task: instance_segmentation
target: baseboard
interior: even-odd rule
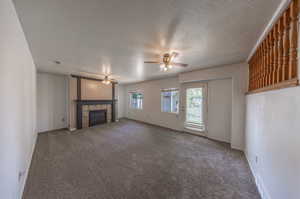
[[[251,171],[255,181],[256,186],[262,199],[271,199],[271,198],[266,188],[265,187],[262,179],[258,173],[256,173],[254,168],[250,161],[248,153],[244,152],[245,156]]]
[[[232,145],[231,143],[231,148],[236,150],[243,151],[244,151],[244,147],[240,146]]]
[[[212,141],[221,143],[230,144],[230,143],[222,141],[215,139],[212,138],[205,135],[189,132],[187,131],[174,129],[162,126],[156,124],[150,123],[143,121],[133,119],[129,118],[124,118],[126,117],[122,118],[123,119],[130,120],[140,123],[149,125],[157,127],[162,128],[176,132],[183,133],[195,136],[201,137]],[[236,148],[232,148],[234,149],[243,151],[243,150]]]
[[[224,140],[225,139],[220,139],[213,136],[210,136],[209,133],[207,137],[210,139],[220,142],[230,144],[230,141]]]
[[[34,137],[34,140],[33,145],[31,149],[30,159],[28,160],[26,168],[24,177],[22,181],[19,194],[19,198],[22,199],[24,191],[28,176],[32,160],[36,144],[38,135],[37,132]]]
[[[65,128],[61,128],[50,130],[38,132],[38,134],[43,133],[47,133],[51,132],[64,130],[68,130],[68,129],[66,126]]]

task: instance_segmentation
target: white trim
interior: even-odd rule
[[[276,22],[279,17],[280,17],[282,13],[287,7],[291,1],[292,0],[282,0],[271,19],[267,25],[259,38],[251,51],[247,59],[247,62],[249,62],[251,58],[261,43],[265,38]]]
[[[161,89],[161,92],[174,91],[179,91],[179,88],[164,88],[166,89]]]
[[[179,110],[181,115],[182,114],[181,118],[182,126],[182,130],[186,132],[188,132],[200,135],[207,137],[207,133],[208,115],[208,83],[206,82],[201,82],[198,81],[194,82],[182,83],[181,88],[180,103],[182,104],[180,110]],[[186,120],[187,107],[186,104],[186,90],[190,88],[202,88],[203,90],[203,99],[204,97],[203,104],[203,123],[204,125],[203,129],[199,129],[186,125],[188,123]]]
[[[180,93],[179,88],[170,88],[168,89],[161,89],[160,97],[161,113],[167,113],[174,114],[178,115],[179,114],[180,100]],[[178,103],[177,112],[173,112],[172,108],[174,103],[172,99],[173,99],[172,97],[172,93],[171,96],[171,108],[170,112],[166,111],[163,110],[163,104],[164,100],[163,93],[165,93],[166,92],[177,92],[178,94]]]
[[[185,129],[196,133],[197,131],[197,135],[199,132],[202,136],[202,134],[206,137],[208,136],[204,133],[206,133],[204,127],[203,128],[199,127],[197,127],[185,125],[184,128]]]
[[[256,186],[262,199],[271,199],[270,195],[267,190],[265,186],[261,177],[260,176],[255,170],[249,158],[249,156],[247,152],[244,152],[245,156],[251,171],[255,181]]]
[[[143,110],[143,106],[144,94],[145,93],[137,91],[135,92],[128,92],[129,96],[129,109],[136,110]],[[141,107],[132,107],[132,102],[131,104],[132,100],[132,94],[134,94],[135,93],[143,95],[142,96]]]
[[[231,142],[230,140],[230,145],[232,149],[239,150],[240,151],[244,151],[244,147],[240,145],[235,145],[231,143]]]

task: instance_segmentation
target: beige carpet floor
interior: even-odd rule
[[[39,134],[29,174],[24,193],[23,199],[260,199],[259,195],[246,160],[242,152],[230,149],[229,145],[204,138],[127,120],[123,120],[116,123],[102,125],[73,132],[61,131]]]

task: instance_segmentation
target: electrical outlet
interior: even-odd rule
[[[25,174],[25,171],[20,171],[18,174],[18,181],[20,182]]]
[[[258,156],[255,156],[255,161],[257,165],[258,163]]]

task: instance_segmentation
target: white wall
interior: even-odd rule
[[[177,78],[167,78],[167,79],[148,81],[135,84],[130,84],[125,86],[125,98],[126,102],[125,111],[125,116],[128,118],[145,122],[158,125],[169,128],[177,130],[181,130],[180,120],[177,114],[161,112],[161,102],[160,104],[161,96],[161,89],[172,88],[181,88]],[[129,96],[128,91],[139,91],[143,93],[144,97],[143,104],[143,110],[131,109],[129,107]]]
[[[43,132],[57,129],[66,128],[68,127],[68,80],[67,76],[50,74],[48,73],[38,73],[37,78],[37,128],[38,132]]]
[[[232,103],[231,124],[231,140],[230,138],[231,147],[240,150],[244,150],[244,144],[245,139],[244,134],[245,128],[244,130],[245,118],[245,94],[247,90],[247,79],[248,63],[239,63],[241,64],[236,64],[219,67],[214,67],[202,70],[195,71],[179,74],[179,80],[181,83],[197,81],[211,80],[228,78],[232,78]]]
[[[208,82],[208,129],[207,136],[213,139],[225,142],[230,143],[231,135],[231,121],[232,99],[232,78],[227,78],[229,79],[213,80]]]
[[[112,92],[112,84],[108,84],[108,85],[102,83],[98,81],[85,79],[82,78],[81,81],[81,99],[84,100],[111,100],[113,95]],[[116,93],[116,90],[115,91]]]
[[[291,88],[267,92],[247,96],[246,135],[246,153],[261,192],[268,199],[300,199],[300,121],[300,87]],[[256,163],[256,157],[258,158]]]
[[[246,128],[245,126],[246,142],[245,152],[251,168],[256,180],[257,185],[263,198],[264,199],[300,199],[300,145],[300,87],[289,88],[248,95],[246,98]],[[291,0],[283,0],[256,45],[256,48],[263,39]],[[300,77],[300,65],[298,65],[298,77]],[[300,49],[298,49],[298,54],[300,53]],[[252,51],[255,52],[255,47]]]
[[[242,150],[244,149],[244,119],[246,83],[245,83],[247,71],[247,64],[243,63],[228,66],[205,69],[181,74],[177,77],[143,82],[134,84],[125,85],[125,117],[136,120],[138,120],[182,131],[183,127],[181,119],[181,115],[166,113],[162,113],[160,109],[160,91],[164,88],[181,88],[181,83],[203,81],[208,82],[209,93],[208,108],[208,129],[207,136],[214,139],[231,143],[231,147]],[[128,91],[141,91],[144,95],[143,110],[129,109],[129,98]]]
[[[27,43],[13,4],[11,0],[0,0],[0,28],[1,32],[0,37],[0,91],[1,95],[0,102],[0,124],[1,128],[0,133],[0,198],[7,199],[16,199],[21,197],[31,159],[32,154],[36,138],[36,102],[36,69]],[[22,174],[19,180],[19,173]]]
[[[76,130],[77,126],[76,123],[76,112],[77,112],[76,108],[76,104],[78,104],[74,101],[77,100],[77,79],[70,76],[68,76],[68,112],[68,118],[69,122],[68,127],[70,131]]]
[[[118,104],[117,109],[117,118],[119,119],[125,117],[125,87],[122,85],[117,84],[116,87],[116,93],[115,97],[116,96],[118,101],[117,104]]]

